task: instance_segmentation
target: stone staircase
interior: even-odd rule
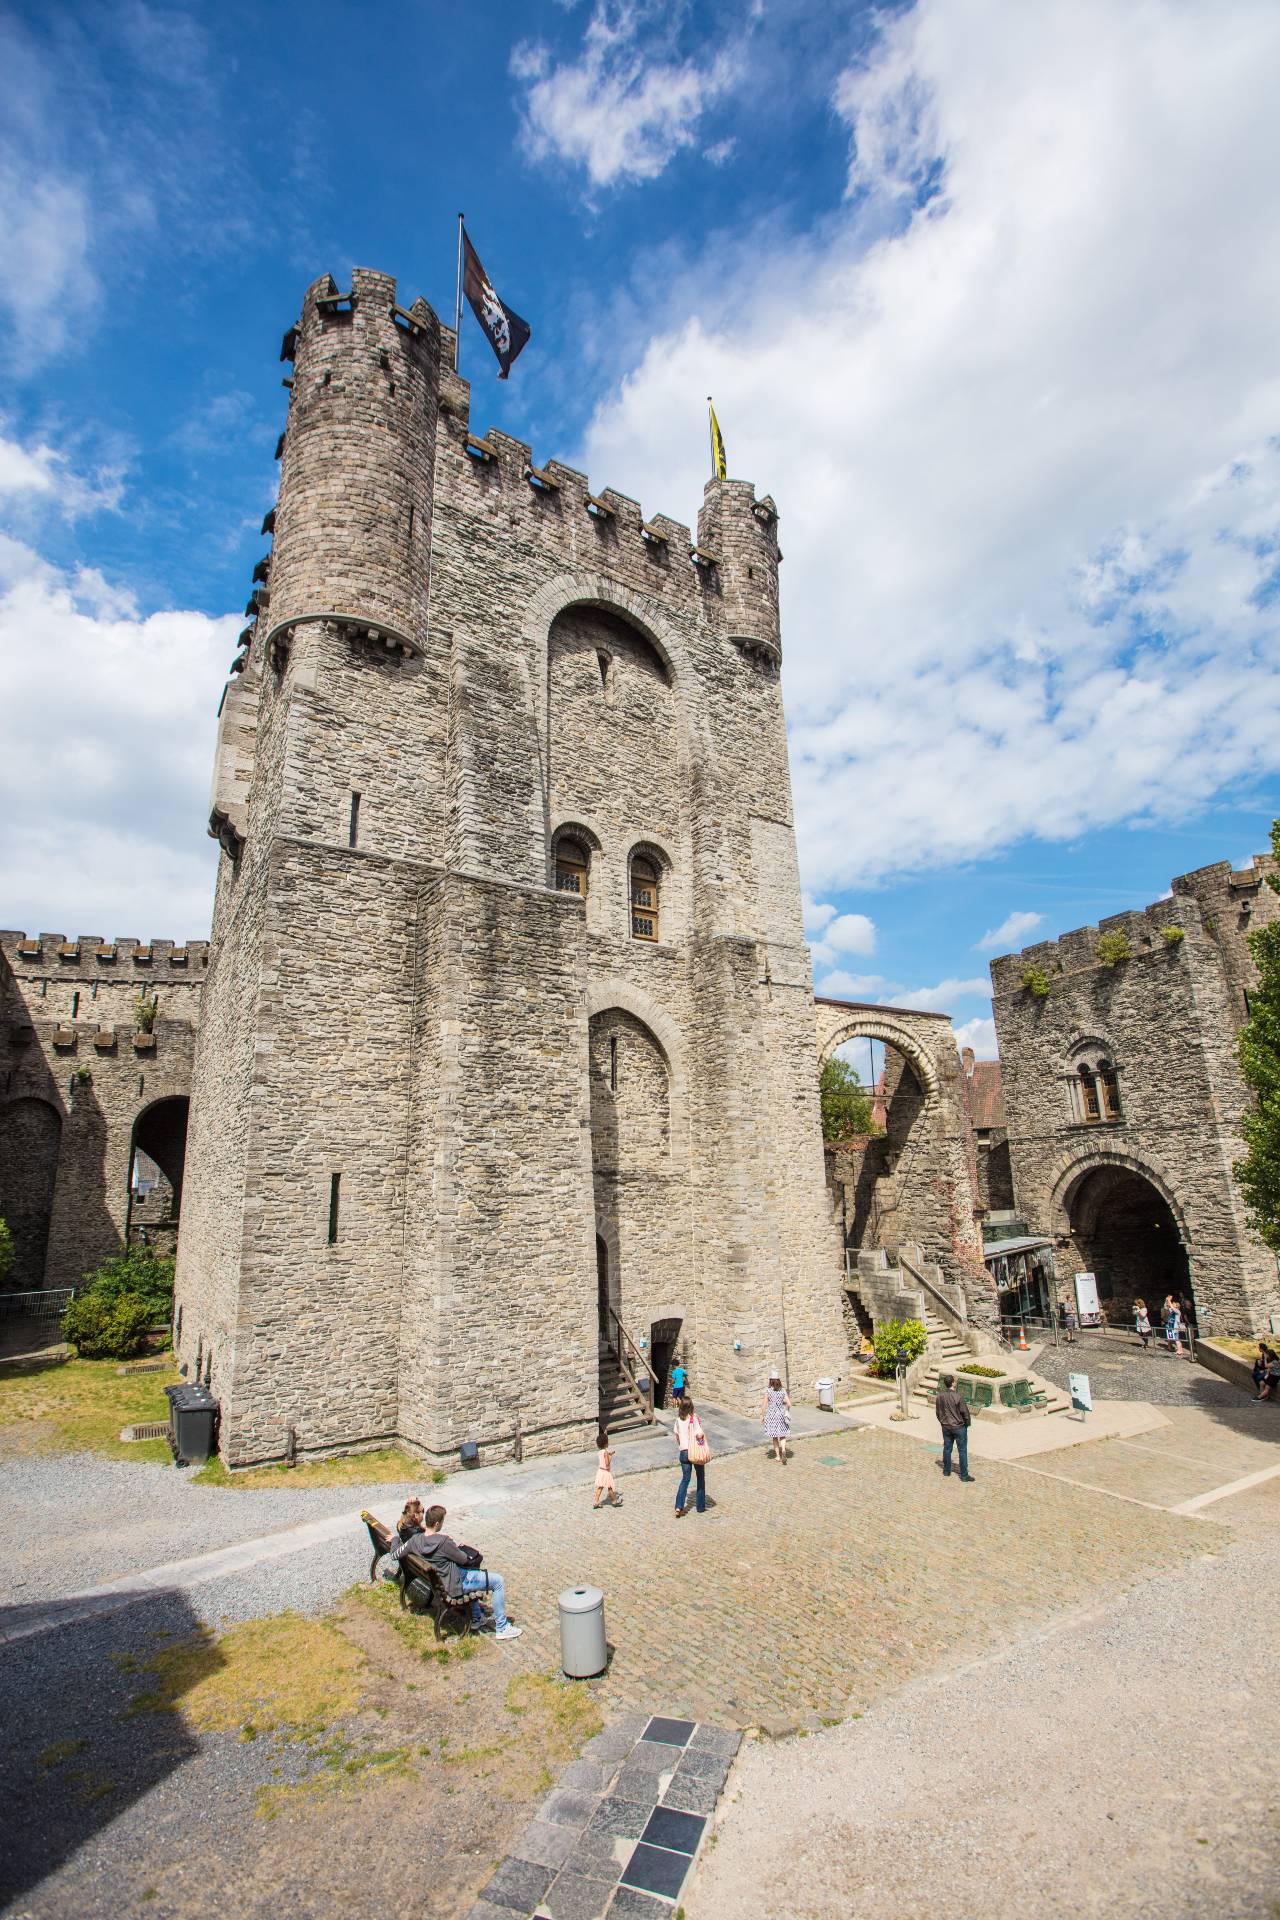
[[[1030,1382],[1035,1405],[1027,1413],[1058,1414],[1070,1411],[1070,1398],[1058,1388],[1018,1362],[1017,1357],[999,1350],[975,1356],[961,1334],[927,1308],[923,1319],[930,1337],[928,1364],[913,1386],[912,1399],[931,1405],[938,1390],[940,1374],[945,1371],[957,1372],[966,1361],[999,1367],[1007,1378],[1024,1377]],[[991,1384],[997,1391],[1001,1382],[992,1380]]]

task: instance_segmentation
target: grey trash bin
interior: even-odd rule
[[[816,1382],[819,1409],[829,1411],[835,1411],[835,1384],[830,1378],[823,1378]]]
[[[607,1663],[603,1594],[600,1589],[584,1586],[562,1591],[559,1596],[559,1609],[562,1669],[567,1676],[575,1678],[592,1678],[605,1670]]]

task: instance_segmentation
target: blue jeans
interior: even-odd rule
[[[961,1478],[968,1478],[969,1473],[967,1452],[968,1444],[968,1429],[963,1427],[958,1430],[943,1430],[943,1473],[949,1476],[951,1472],[952,1448],[954,1442],[958,1450],[959,1470]]]
[[[685,1506],[691,1475],[696,1476],[696,1510],[700,1513],[705,1512],[705,1465],[700,1463],[690,1463],[687,1450],[681,1449],[679,1457],[682,1468],[682,1474],[675,1503],[677,1511]]]
[[[479,1593],[487,1591],[492,1594],[495,1631],[500,1631],[507,1623],[505,1608],[505,1592],[503,1578],[500,1574],[483,1569],[461,1571],[461,1582],[464,1593]],[[471,1610],[473,1623],[478,1623],[483,1617],[483,1611],[478,1600],[473,1600]]]

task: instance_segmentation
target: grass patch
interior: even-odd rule
[[[281,1462],[230,1472],[216,1456],[193,1476],[195,1484],[234,1488],[279,1487],[283,1482],[294,1488],[340,1485],[421,1484],[427,1480],[436,1485],[447,1477],[441,1468],[427,1469],[422,1462],[393,1446],[378,1451],[301,1463],[291,1469]]]
[[[977,1363],[969,1363],[957,1366],[955,1372],[960,1373],[991,1378],[1005,1378],[1004,1370]]]
[[[1280,1336],[1266,1334],[1249,1338],[1235,1336],[1211,1335],[1212,1344],[1248,1361],[1253,1362],[1258,1356],[1259,1340],[1263,1340],[1273,1347],[1280,1347]]]
[[[397,1586],[379,1580],[376,1584],[366,1582],[350,1590],[349,1598],[376,1615],[399,1636],[406,1645],[423,1660],[442,1666],[474,1658],[479,1649],[479,1641],[473,1636],[453,1631],[441,1642],[436,1641],[433,1623],[428,1616],[414,1613],[400,1606]]]
[[[286,1613],[234,1627],[220,1638],[207,1629],[146,1657],[117,1656],[117,1663],[129,1671],[151,1676],[154,1684],[131,1702],[130,1713],[180,1711],[191,1726],[203,1730],[237,1730],[247,1739],[263,1733],[286,1732],[295,1736],[320,1735],[333,1720],[354,1711],[361,1703],[364,1657],[331,1622]]]
[[[87,1743],[83,1738],[74,1738],[60,1741],[52,1744],[41,1751],[37,1758],[37,1767],[43,1771],[61,1765],[84,1749]]]
[[[335,1794],[363,1788],[388,1780],[406,1777],[414,1771],[409,1748],[359,1749],[338,1736],[319,1750],[322,1764],[318,1770],[295,1784],[260,1786],[255,1797],[255,1815],[270,1822],[283,1813],[311,1808]]]
[[[147,1375],[118,1375],[116,1360],[69,1360],[58,1363],[39,1360],[9,1364],[0,1369],[0,1430],[9,1428],[21,1451],[51,1453],[88,1450],[111,1457],[167,1462],[172,1457],[166,1440],[120,1442],[119,1433],[126,1425],[169,1420],[169,1406],[162,1388],[178,1378],[175,1370]]]

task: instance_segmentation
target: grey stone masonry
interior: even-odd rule
[[[0,1212],[14,1235],[16,1259],[9,1283],[25,1290],[79,1285],[87,1272],[121,1249],[130,1225],[130,1170],[136,1131],[167,1102],[184,1103],[190,1091],[194,1048],[208,954],[207,943],[47,933],[31,936],[11,930],[0,932]],[[171,1157],[166,1127],[155,1143],[167,1179],[181,1183],[180,1142]]]
[[[1125,1316],[1139,1294],[1155,1316],[1165,1291],[1190,1291],[1203,1331],[1249,1333],[1280,1307],[1275,1257],[1250,1230],[1232,1168],[1242,1151],[1240,1122],[1250,1100],[1236,1064],[1235,1045],[1254,975],[1245,934],[1280,916],[1280,898],[1263,882],[1276,863],[1261,855],[1241,872],[1225,863],[1174,879],[1171,895],[1143,911],[1121,914],[991,963],[1016,1210],[1032,1231],[1055,1236],[1059,1279],[1065,1289],[1075,1271],[1096,1271],[1107,1310]]]
[[[389,277],[357,269],[349,290],[316,281],[286,344],[295,361],[271,554],[222,705],[210,829],[223,847],[195,1072],[177,1286],[184,1360],[201,1353],[222,1404],[222,1449],[230,1464],[400,1440],[434,1459],[474,1437],[495,1451],[576,1446],[597,1420],[599,1334],[614,1313],[637,1343],[674,1323],[700,1393],[731,1408],[754,1403],[763,1370],[784,1363],[798,1384],[842,1371],[846,1345],[818,1118],[811,976],[803,935],[779,669],[777,510],[746,481],[709,481],[696,535],[497,431],[472,432],[469,388],[452,369],[453,337],[422,300],[405,310]]]

